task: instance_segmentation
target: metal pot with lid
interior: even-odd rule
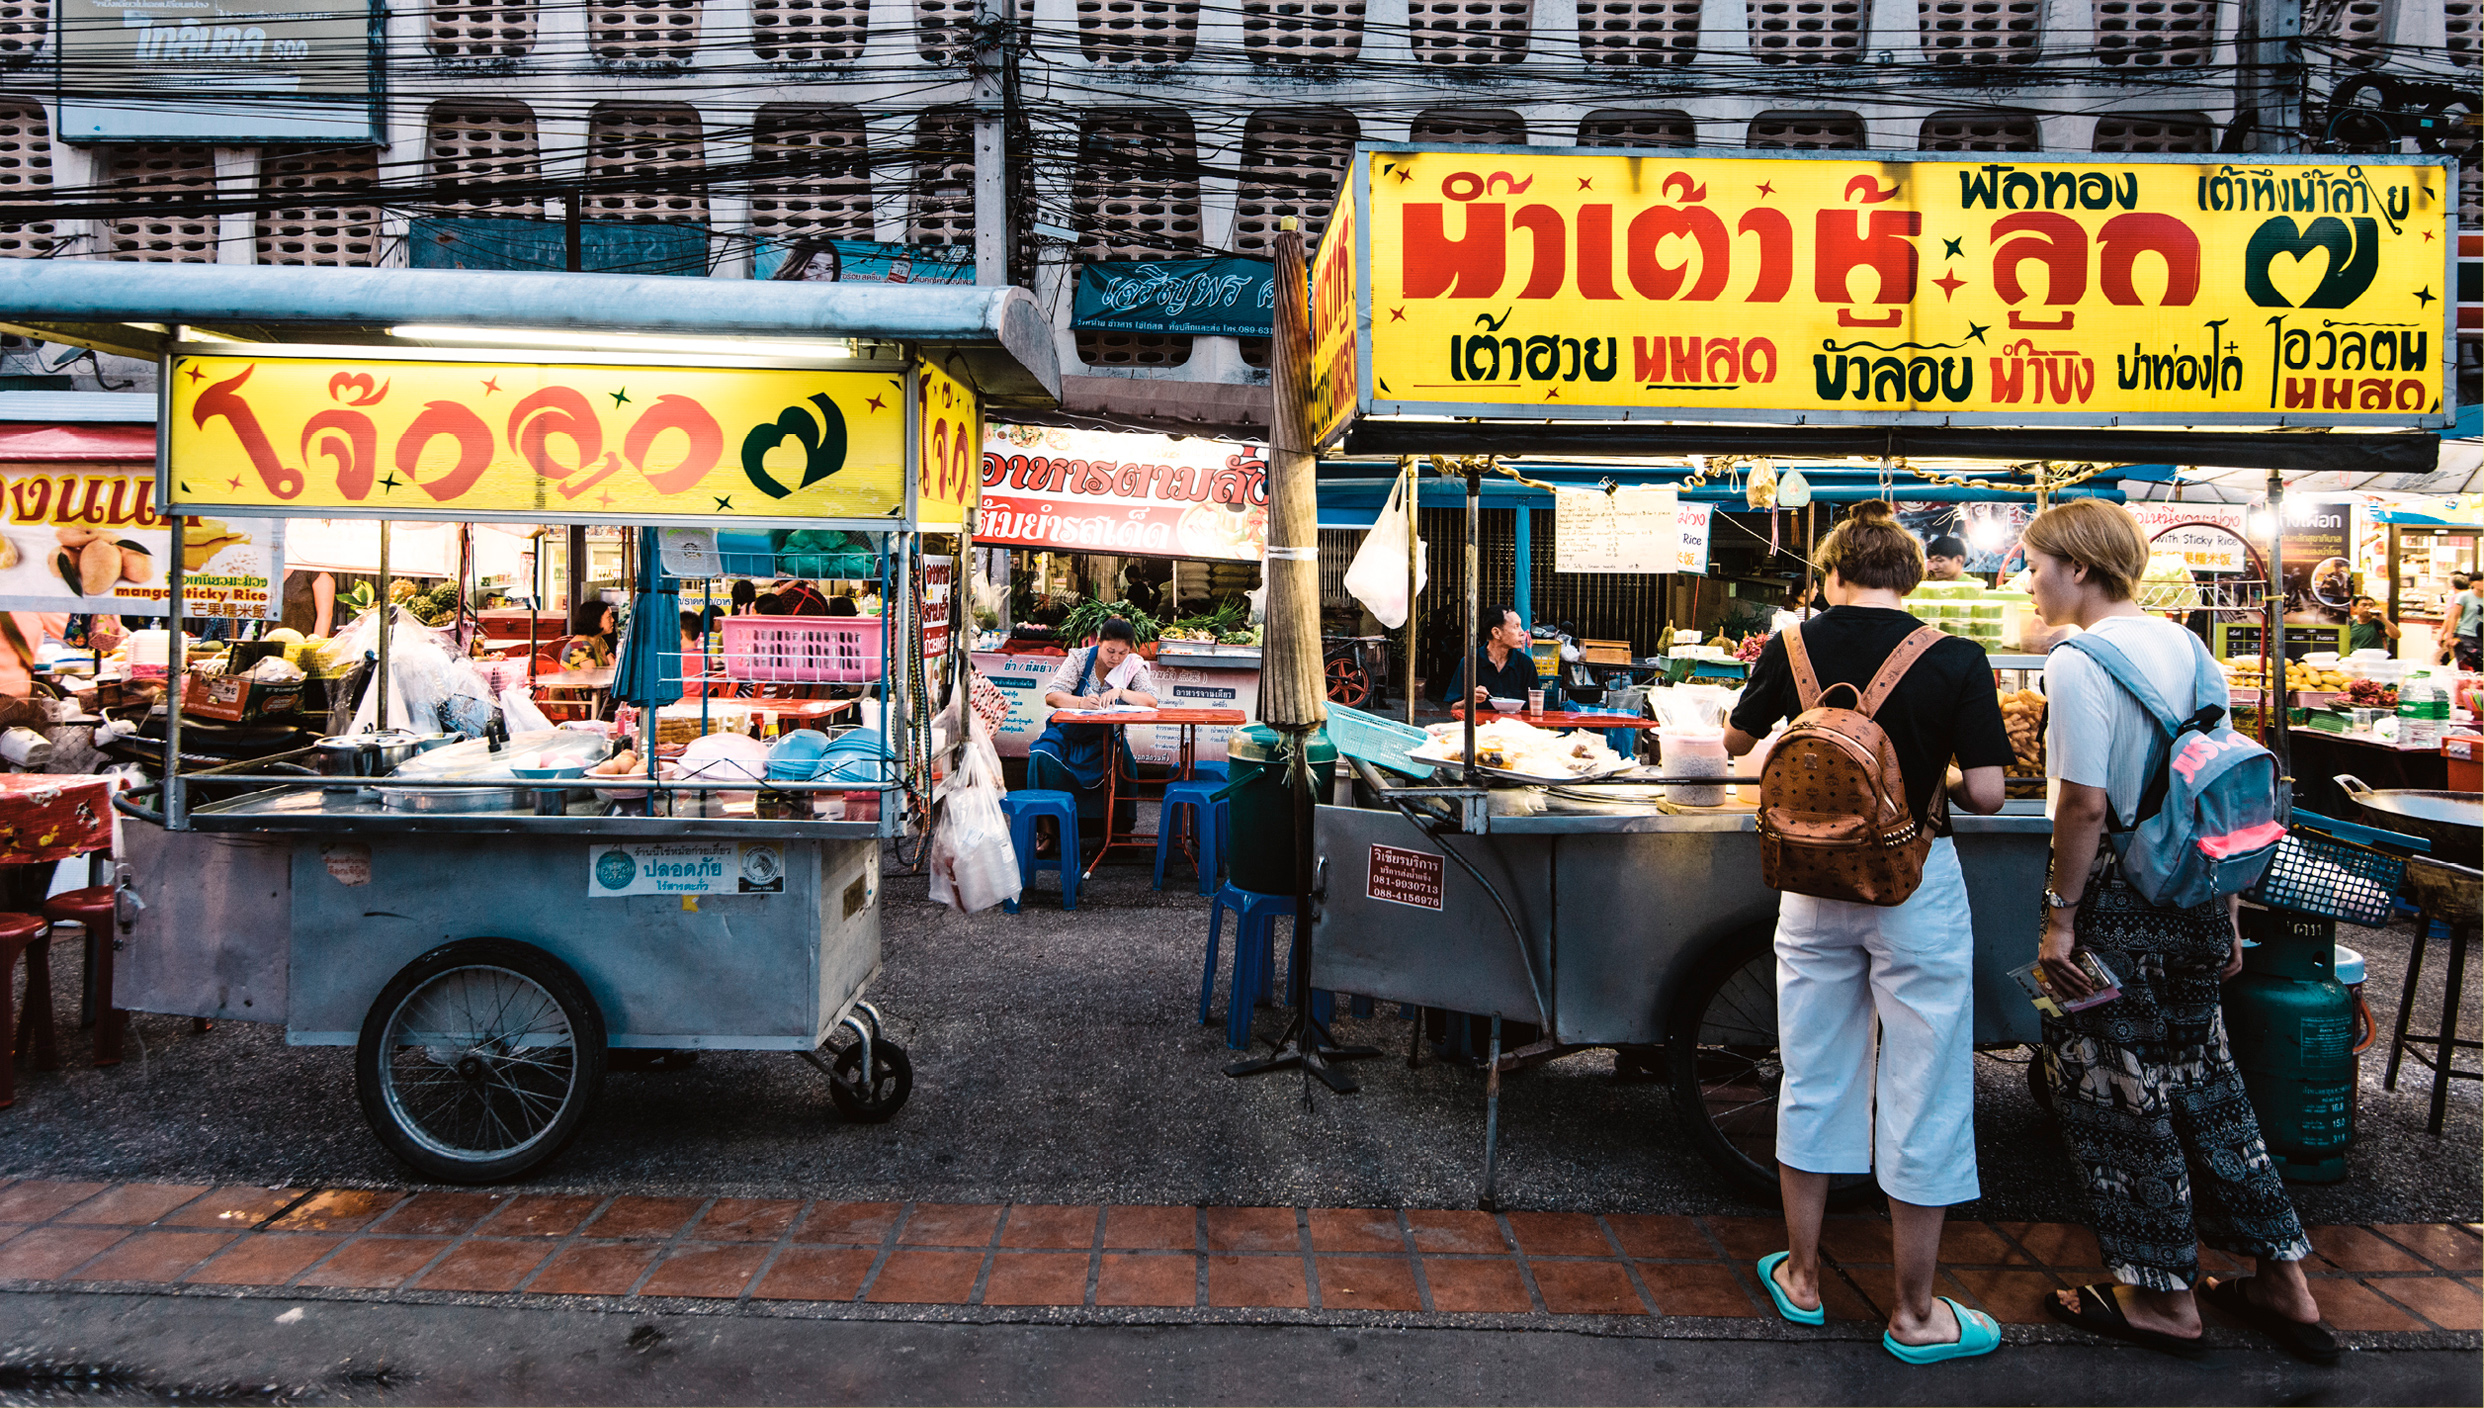
[[[344,777],[384,777],[422,750],[421,736],[405,730],[380,731],[323,737],[312,744],[312,750],[318,758],[322,775]]]

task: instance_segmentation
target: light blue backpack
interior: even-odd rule
[[[2108,812],[2108,840],[2119,858],[2123,877],[2148,900],[2161,908],[2187,908],[2250,889],[2267,870],[2285,833],[2290,804],[2271,752],[2226,724],[2224,706],[2207,702],[2223,690],[2220,671],[2202,644],[2187,633],[2196,667],[2189,714],[2175,711],[2121,649],[2089,632],[2070,637],[2055,649],[2076,649],[2097,663],[2156,720],[2163,734],[2152,751],[2148,777],[2134,817],[2127,823]]]

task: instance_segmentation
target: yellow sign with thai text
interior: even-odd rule
[[[1892,424],[2445,425],[2455,178],[2448,158],[1954,158],[1708,158],[1655,151],[1603,155],[1516,149],[1423,150],[1381,145],[1360,150],[1347,178],[1363,245],[1359,407],[1366,413]]]
[[[173,512],[215,509],[314,516],[537,520],[568,523],[751,520],[887,519],[905,508],[907,380],[896,372],[743,369],[430,360],[201,355],[177,357],[172,366],[163,490]]]
[[[1359,267],[1365,253],[1357,236],[1362,224],[1357,218],[1358,202],[1351,191],[1337,202],[1312,263],[1310,312],[1312,341],[1311,380],[1307,409],[1308,428],[1313,446],[1324,444],[1343,429],[1357,409],[1361,386]]]
[[[921,526],[949,528],[962,524],[966,510],[974,505],[980,485],[981,418],[979,405],[972,387],[927,359],[919,364],[917,385],[918,461],[915,516]]]

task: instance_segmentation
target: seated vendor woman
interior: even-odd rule
[[[1102,623],[1095,646],[1071,650],[1045,685],[1044,702],[1054,710],[1104,709],[1119,704],[1155,708],[1159,698],[1148,662],[1137,654],[1134,629],[1127,620],[1115,616]],[[1076,797],[1080,818],[1102,818],[1106,795],[1107,770],[1116,752],[1127,765],[1125,774],[1136,770],[1121,729],[1105,724],[1053,721],[1029,748],[1028,787],[1066,791]]]
[[[572,633],[562,661],[564,669],[602,668],[613,664],[617,611],[611,604],[598,600],[579,602],[572,612]]]

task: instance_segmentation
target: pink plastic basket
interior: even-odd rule
[[[878,617],[749,616],[722,617],[724,673],[731,680],[764,683],[869,683],[881,679],[884,620]]]

